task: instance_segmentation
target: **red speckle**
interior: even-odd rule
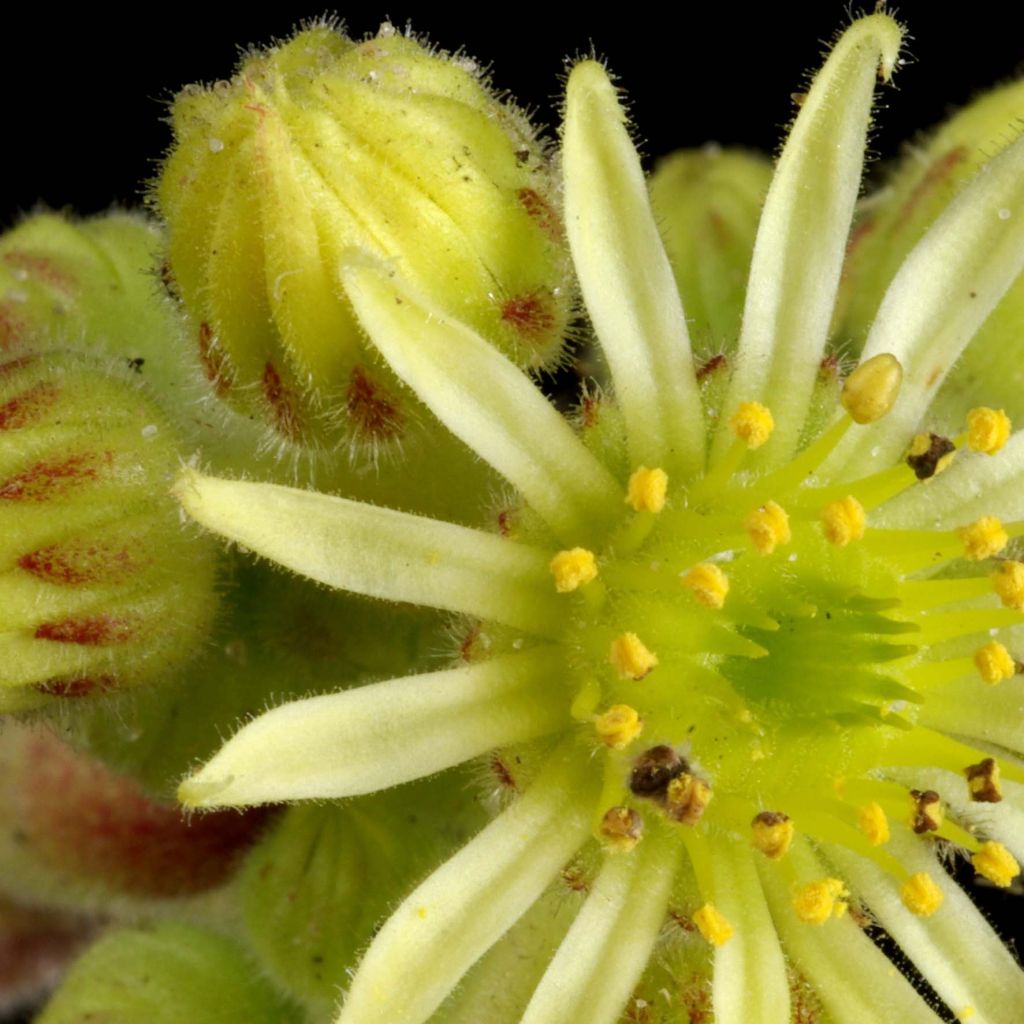
[[[36,355],[24,355],[0,364],[0,379],[13,374],[37,361],[39,357]]]
[[[582,423],[584,428],[588,429],[596,426],[600,419],[601,403],[600,399],[594,396],[587,396],[583,397],[582,406]]]
[[[67,543],[50,545],[21,556],[17,563],[20,568],[47,582],[70,585],[120,582],[139,569],[141,563],[127,547],[115,547],[83,541],[72,541]]]
[[[82,698],[96,692],[107,692],[116,688],[116,681],[113,675],[104,675],[89,677],[78,677],[67,679],[56,679],[34,685],[37,691],[47,695],[64,698]]]
[[[877,222],[873,219],[869,218],[865,218],[853,227],[848,238],[846,249],[846,256],[848,260],[863,241],[867,237],[874,231],[877,226]],[[848,265],[844,265],[843,272],[844,280],[847,275],[848,269]]]
[[[165,258],[161,263],[159,267],[159,276],[162,284],[167,294],[171,297],[176,299],[180,297],[176,278],[169,260]],[[210,327],[206,324],[208,331]]]
[[[294,441],[299,435],[298,419],[294,407],[291,393],[282,381],[280,374],[269,360],[264,368],[261,380],[264,396],[269,406],[274,428],[277,432]]]
[[[41,382],[21,394],[16,396],[0,406],[0,430],[22,429],[41,419],[55,403],[59,395],[59,390],[52,384]]]
[[[571,891],[582,894],[588,894],[590,887],[590,881],[587,877],[581,865],[577,863],[572,863],[563,869],[561,873],[561,878],[564,883]]]
[[[42,502],[57,499],[75,488],[98,478],[103,466],[111,464],[113,460],[112,452],[99,453],[86,453],[70,457],[61,461],[46,461],[40,462],[0,484],[0,500]]]
[[[670,908],[668,912],[669,921],[681,930],[688,933],[694,932],[696,928],[689,916],[686,915],[679,910]]]
[[[825,379],[837,379],[839,372],[839,362],[838,357],[834,354],[829,354],[822,359],[819,366],[819,377]]]
[[[389,394],[369,377],[364,369],[358,366],[352,369],[346,397],[346,409],[356,435],[363,440],[380,441],[390,440],[400,435],[402,424],[402,415]]]
[[[708,376],[725,367],[727,363],[727,359],[725,355],[720,353],[706,360],[701,366],[697,368],[696,377],[698,381],[702,381]]]
[[[48,257],[21,250],[13,250],[4,254],[2,258],[4,263],[47,285],[64,293],[67,298],[73,296],[77,290],[78,284],[76,278]]]
[[[498,751],[491,754],[490,763],[490,767],[499,784],[504,788],[514,791],[518,791],[518,786],[510,768],[503,756]]]
[[[199,324],[198,339],[198,355],[205,375],[212,385],[217,396],[223,397],[233,384],[234,374],[226,355],[215,343],[212,329],[208,322],[204,321]]]
[[[953,148],[937,159],[929,168],[921,180],[911,192],[900,211],[895,226],[900,227],[913,216],[918,206],[930,192],[934,190],[958,165],[969,156],[969,148],[962,145]]]
[[[560,219],[548,201],[535,190],[531,188],[521,188],[516,194],[518,199],[525,209],[528,215],[535,220],[543,232],[553,241],[560,242],[563,237],[563,229]]]
[[[549,295],[539,291],[508,299],[501,305],[500,318],[520,334],[529,339],[544,339],[554,330],[556,320]]]
[[[473,661],[474,655],[474,648],[480,636],[480,626],[476,625],[468,632],[462,640],[459,647],[461,659],[465,662],[469,662]]]
[[[688,1014],[689,1024],[710,1024],[712,1010],[710,986],[705,982],[696,979],[693,984],[684,989],[681,995],[682,1002]]]
[[[18,306],[9,300],[0,302],[0,350],[9,348],[19,339],[26,329],[26,324],[23,317],[19,315]]]
[[[118,617],[106,615],[99,615],[65,619],[57,622],[41,623],[34,632],[34,638],[62,643],[70,643],[85,646],[108,646],[122,644],[128,642],[136,631],[138,623],[134,617]]]

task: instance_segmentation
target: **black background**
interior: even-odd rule
[[[671,14],[654,16],[642,5],[613,5],[612,13],[575,15],[537,5],[487,3],[457,16],[423,7],[359,8],[344,12],[352,36],[373,31],[386,12],[398,27],[409,21],[443,48],[459,48],[492,65],[494,82],[537,110],[541,122],[555,126],[565,57],[595,51],[617,73],[631,100],[637,133],[648,161],[677,147],[716,141],[774,152],[794,109],[790,94],[800,89],[835,30],[850,21],[846,4],[821,1],[810,3],[677,5]],[[137,9],[119,17],[89,6],[58,16],[39,4],[4,14],[4,58],[0,66],[0,229],[39,204],[90,214],[115,203],[135,204],[170,138],[162,117],[168,100],[184,83],[229,77],[241,47],[285,36],[297,21],[323,11],[280,3],[271,13],[242,15],[229,20],[210,6]],[[911,0],[897,12],[911,32],[895,88],[885,89],[871,148],[883,161],[899,154],[901,144],[982,89],[1021,71],[1024,58],[1024,17],[1012,3],[982,0],[949,6],[948,13],[923,0]],[[981,901],[1009,932],[1021,908],[1019,898],[987,891]]]

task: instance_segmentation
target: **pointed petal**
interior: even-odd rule
[[[587,309],[608,360],[614,382],[616,400],[624,414],[632,463],[692,474],[703,468],[705,439],[703,416],[684,316],[675,281],[651,211],[642,169],[624,122],[625,115],[604,69],[595,61],[583,61],[574,68],[568,82],[563,147],[567,233]]]
[[[1024,679],[1018,676],[992,687],[973,676],[929,691],[918,712],[918,722],[951,735],[959,736],[998,746],[1018,754],[1024,754]]]
[[[712,868],[715,906],[734,927],[734,937],[715,949],[712,997],[716,1024],[776,1024],[790,1019],[790,993],[784,956],[766,901],[754,859],[758,855],[741,843],[723,839],[715,843],[712,855]]]
[[[569,743],[562,746],[526,793],[416,889],[397,909],[370,945],[356,973],[336,1024],[423,1024],[474,962],[515,923],[588,836],[590,804],[594,796],[588,761]]]
[[[896,356],[904,367],[904,379],[899,398],[890,414],[873,426],[848,436],[828,464],[850,474],[887,466],[900,457],[941,384],[971,338],[1024,267],[1024,137],[988,162],[943,212],[905,260],[884,297],[863,351],[864,360],[885,351]]]
[[[284,704],[259,716],[236,733],[205,766],[181,785],[178,799],[192,807],[241,806],[298,799],[347,797],[376,791],[457,765],[496,747],[551,734],[567,720],[566,698],[559,684],[565,668],[560,648],[547,646],[465,667],[414,675]]]
[[[522,371],[490,344],[466,326],[447,317],[409,289],[397,276],[361,255],[341,268],[346,288],[360,320],[374,344],[394,370],[449,429],[512,484],[562,540],[585,544],[614,515],[622,501],[619,485],[576,436],[571,427]]]
[[[955,1014],[973,1006],[978,1018],[992,1024],[1016,1024],[1024,1002],[1024,976],[1006,947],[964,892],[951,880],[936,859],[928,843],[902,832],[891,838],[890,847],[910,873],[927,872],[944,892],[944,904],[929,918],[913,915],[901,902],[899,881],[881,870],[877,865],[845,850],[830,848],[828,852],[892,937]]]
[[[883,1021],[904,1024],[940,1024],[941,1020],[848,914],[841,918],[833,918],[819,926],[800,921],[794,912],[791,893],[794,887],[828,876],[829,872],[803,839],[798,837],[785,857],[776,862],[757,863],[766,896],[780,937],[794,965],[813,987],[828,1014],[839,1024],[878,1024]]]
[[[234,481],[183,471],[175,487],[176,496],[190,516],[209,529],[307,577],[334,587],[373,597],[417,604],[492,619],[510,626],[547,635],[555,631],[563,610],[556,600],[548,568],[550,554],[476,530],[314,492],[268,484]]]
[[[520,1024],[613,1024],[618,1018],[644,969],[664,921],[678,857],[677,844],[669,832],[654,833],[643,840],[632,852],[609,854],[586,901],[535,992],[523,1016]]]
[[[776,422],[770,450],[773,461],[782,461],[792,453],[798,442],[827,337],[854,207],[860,185],[867,128],[877,69],[888,79],[898,55],[902,33],[893,19],[881,13],[855,21],[839,39],[807,94],[782,153],[766,200],[753,255],[736,368],[721,421],[724,426],[737,404],[755,399],[771,406]],[[717,458],[730,439],[727,431],[721,428],[715,441]],[[774,396],[783,397],[776,406],[771,403]]]

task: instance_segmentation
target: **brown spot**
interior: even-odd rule
[[[27,325],[24,319],[20,314],[17,305],[9,300],[0,301],[0,350],[10,348],[26,331]]]
[[[999,779],[999,768],[993,758],[986,758],[977,764],[970,765],[965,769],[971,800],[975,802],[990,803],[997,803],[1002,801],[1003,797]]]
[[[24,555],[18,559],[18,567],[47,582],[67,585],[73,585],[120,582],[138,570],[142,564],[127,547],[114,547],[77,540],[64,543],[50,545]]]
[[[697,368],[696,377],[699,382],[703,380],[720,369],[722,369],[726,366],[727,360],[725,354],[717,354],[704,362],[701,366]]]
[[[478,623],[472,627],[463,638],[459,645],[460,655],[461,659],[465,662],[473,662],[475,655],[475,648],[479,640],[481,632],[481,628]]]
[[[600,418],[601,402],[598,397],[588,395],[583,398],[581,411],[582,415],[582,424],[585,429],[593,428],[598,423]]]
[[[675,908],[668,909],[668,920],[670,924],[675,926],[685,933],[692,933],[696,931],[696,926],[692,921],[690,916]]]
[[[818,375],[820,380],[827,381],[837,380],[839,373],[839,359],[834,353],[830,353],[822,359],[819,365]]]
[[[535,190],[531,188],[521,188],[516,194],[518,199],[530,217],[534,219],[540,228],[552,241],[559,242],[563,239],[563,227],[558,215],[548,201]]]
[[[215,341],[212,329],[208,322],[204,321],[199,324],[198,337],[198,354],[204,374],[213,387],[218,397],[223,397],[234,382],[234,373],[226,354]]]
[[[632,792],[638,796],[664,797],[671,781],[686,772],[687,764],[671,746],[659,745],[644,752],[637,757],[631,771],[629,785]]]
[[[78,289],[78,282],[74,276],[62,268],[48,257],[21,250],[13,250],[2,255],[3,262],[26,275],[63,293],[68,298],[72,297]]]
[[[292,440],[298,439],[300,433],[297,414],[293,402],[293,395],[283,382],[279,373],[271,361],[267,361],[262,374],[261,381],[264,396],[268,405],[274,429],[280,434]]]
[[[944,818],[944,814],[939,794],[931,790],[924,791],[910,790],[910,796],[914,804],[911,826],[916,835],[938,830]]]
[[[59,391],[54,385],[44,382],[40,382],[21,394],[16,396],[0,406],[0,430],[22,429],[40,420],[55,403],[59,395]]]
[[[167,294],[171,297],[176,299],[180,298],[177,282],[169,259],[165,258],[161,263],[159,267],[159,278]]]
[[[582,865],[578,862],[573,862],[564,868],[561,873],[561,878],[564,883],[571,891],[582,894],[586,894],[589,892],[591,883]]]
[[[960,145],[950,150],[933,162],[919,182],[914,188],[903,205],[894,226],[899,227],[912,217],[920,203],[946,178],[953,172],[955,168],[969,156],[968,146]]]
[[[111,646],[128,642],[137,630],[138,622],[134,616],[119,617],[107,615],[97,615],[66,619],[56,622],[41,623],[35,630],[34,638],[55,642],[76,644],[83,646]]]
[[[936,474],[940,461],[945,457],[956,450],[956,446],[950,439],[933,433],[929,433],[929,446],[926,451],[918,454],[911,454],[906,457],[906,463],[913,471],[917,479],[922,480],[930,479]]]
[[[688,1024],[710,1024],[712,1017],[712,1010],[711,987],[705,979],[696,978],[681,991],[681,999],[688,1016]]]
[[[25,355],[0,363],[0,379],[9,376],[26,367],[38,361],[39,357],[33,353],[29,355]]]
[[[403,417],[393,399],[386,390],[373,380],[364,368],[357,366],[352,369],[346,397],[346,409],[357,438],[369,441],[385,441],[393,439],[401,433]]]
[[[942,365],[938,365],[931,370],[926,380],[926,388],[930,389],[934,387],[940,380],[944,371],[944,367]]]
[[[519,513],[519,509],[506,509],[499,512],[497,518],[498,529],[501,536],[507,538],[515,536],[518,527]]]
[[[60,461],[46,461],[40,462],[0,484],[0,500],[42,502],[59,498],[75,488],[98,478],[104,465],[111,465],[113,458],[112,452],[79,454]]]
[[[491,754],[490,759],[489,766],[492,773],[502,787],[514,791],[518,791],[518,786],[511,769],[507,762],[500,752],[495,751]]]
[[[623,1024],[651,1024],[652,1018],[650,1005],[645,999],[634,996],[630,1001],[623,1014],[622,1019]]]
[[[92,677],[77,677],[65,679],[56,679],[37,684],[33,687],[39,692],[51,696],[66,698],[81,698],[97,692],[109,692],[117,687],[116,679],[111,675],[105,674]]]
[[[847,262],[844,263],[842,274],[843,280],[847,278],[850,265],[848,261],[850,257],[870,234],[877,228],[877,222],[870,218],[865,218],[856,224],[849,234],[846,249]]]
[[[554,329],[556,321],[549,294],[541,291],[534,292],[509,298],[501,305],[500,318],[519,334],[530,340],[546,339]]]

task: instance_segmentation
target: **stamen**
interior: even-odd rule
[[[983,680],[987,683],[994,685],[1003,680],[1013,677],[1017,671],[1017,666],[1015,661],[1003,644],[997,641],[990,641],[975,652],[974,663]]]
[[[927,480],[942,473],[952,462],[955,457],[956,446],[950,439],[934,433],[922,433],[914,436],[906,461],[918,480]]]
[[[739,404],[729,421],[729,427],[734,436],[744,443],[748,450],[756,450],[766,443],[774,430],[774,418],[767,407],[756,401],[746,401]]]
[[[959,528],[956,533],[964,545],[964,554],[969,560],[980,561],[1000,553],[1008,543],[1009,538],[1000,520],[992,516],[986,516],[969,525]]]
[[[639,736],[643,729],[643,723],[637,711],[628,705],[618,704],[611,707],[596,719],[594,726],[596,734],[605,745],[616,750],[623,749]]]
[[[822,925],[832,916],[841,917],[849,907],[845,899],[848,893],[843,882],[835,878],[827,878],[812,882],[797,890],[793,898],[793,908],[798,918],[806,923]]]
[[[789,850],[794,837],[794,825],[789,816],[781,812],[764,811],[756,815],[751,823],[753,832],[752,841],[754,847],[771,860],[781,859]]]
[[[712,797],[711,787],[703,780],[685,771],[670,781],[666,791],[665,810],[669,817],[683,824],[693,826],[699,821]]]
[[[632,793],[639,796],[656,797],[664,797],[672,780],[686,771],[687,765],[671,746],[660,745],[643,752],[634,762],[629,781],[629,786]]]
[[[657,468],[651,469],[641,466],[630,476],[625,502],[638,512],[660,513],[665,506],[668,481],[668,477],[664,470]]]
[[[935,913],[944,902],[944,893],[927,872],[917,872],[909,877],[901,889],[901,900],[910,911],[919,916],[928,917]]]
[[[692,915],[692,919],[703,937],[714,946],[722,946],[733,936],[734,930],[726,918],[710,903],[707,903]]]
[[[747,515],[744,526],[756,550],[765,555],[771,554],[778,546],[788,544],[792,538],[788,515],[784,509],[774,501],[769,501]]]
[[[622,678],[640,680],[650,673],[658,664],[658,657],[649,650],[635,633],[627,632],[615,638],[610,645],[609,654],[609,661]]]
[[[971,450],[991,455],[995,454],[1002,449],[1010,437],[1012,426],[1010,419],[1003,410],[996,410],[986,407],[971,409],[967,417],[967,442]]]
[[[1016,611],[1024,611],[1024,564],[1018,561],[1007,559],[991,575],[994,590],[1004,606]]]
[[[603,845],[612,850],[625,852],[634,848],[643,836],[643,820],[637,811],[623,806],[614,806],[604,813],[599,828],[599,832]]]
[[[1012,882],[1021,872],[1021,868],[1016,860],[1003,844],[996,841],[985,841],[971,859],[976,872],[991,881],[996,885],[1003,888],[1010,886]]]
[[[708,608],[721,609],[724,605],[729,589],[728,576],[715,563],[700,563],[687,571],[681,578],[683,585],[692,591],[697,601]],[[1022,570],[1021,595],[1021,603],[1024,608],[1024,566],[1020,566]]]
[[[846,379],[840,398],[841,403],[854,421],[862,425],[874,423],[881,419],[891,410],[898,396],[903,376],[902,366],[895,356],[889,353],[880,353],[859,365]]]
[[[972,801],[984,803],[999,803],[1003,798],[1000,780],[1000,772],[999,767],[993,758],[985,758],[981,762],[967,766],[964,770],[970,795]]]
[[[932,790],[921,791],[912,789],[909,794],[913,804],[913,811],[910,825],[914,832],[919,835],[928,832],[936,831],[942,826],[945,815],[941,799],[938,793]]]
[[[858,824],[872,846],[879,846],[888,842],[890,838],[890,831],[887,815],[879,803],[873,801],[860,807],[857,812]]]
[[[580,546],[572,549],[560,551],[552,558],[549,567],[554,578],[556,590],[560,593],[572,592],[597,578],[598,572],[595,555],[590,551]]]
[[[856,498],[851,495],[827,504],[822,511],[822,520],[825,537],[830,542],[840,547],[844,547],[853,541],[863,539],[866,527],[866,517],[864,508]]]

